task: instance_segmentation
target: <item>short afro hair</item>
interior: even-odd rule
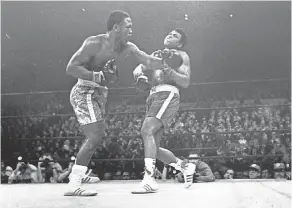
[[[107,31],[111,31],[112,30],[114,25],[116,24],[120,24],[124,19],[129,17],[131,16],[127,13],[123,11],[119,10],[114,10],[116,11],[112,11],[109,15],[107,21]]]
[[[180,44],[182,45],[182,48],[186,45],[187,41],[187,37],[185,32],[181,29],[178,28],[174,30],[174,31],[178,32],[181,36]]]

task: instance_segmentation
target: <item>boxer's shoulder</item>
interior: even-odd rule
[[[130,52],[135,52],[139,50],[138,46],[135,44],[129,41],[128,41],[125,47],[125,51]]]
[[[135,48],[133,49],[138,48],[138,46],[132,42],[128,41],[127,43],[127,47],[130,48]]]
[[[85,51],[86,51],[91,54],[91,53],[95,53],[99,51],[102,47],[104,41],[102,40],[103,38],[98,35],[99,36],[90,36],[86,38],[81,48],[80,49],[80,50]]]
[[[190,57],[186,51],[183,51],[179,50],[179,54],[180,54],[184,62],[189,62],[190,61]]]
[[[90,46],[99,47],[101,47],[107,44],[108,44],[108,38],[106,34],[101,34],[94,36],[88,36],[90,37],[86,38],[85,43],[86,44]]]

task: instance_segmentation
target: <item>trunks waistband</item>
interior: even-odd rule
[[[176,87],[172,85],[164,84],[160,84],[162,85],[158,85],[153,87],[152,88],[150,91],[150,95],[151,95],[158,92],[167,91],[172,92],[179,95],[179,89]]]
[[[96,88],[98,87],[99,88],[109,89],[105,86],[103,86],[99,84],[92,81],[86,80],[81,79],[79,78],[76,84],[76,85],[89,87]]]

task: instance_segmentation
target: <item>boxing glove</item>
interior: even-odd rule
[[[109,83],[115,83],[119,78],[119,71],[115,63],[115,60],[113,59],[107,62],[103,68],[102,73],[103,71],[104,78],[104,82]]]
[[[150,90],[151,89],[151,85],[148,80],[148,77],[142,74],[143,75],[138,76],[135,81],[135,86],[138,91],[142,92],[146,92]]]

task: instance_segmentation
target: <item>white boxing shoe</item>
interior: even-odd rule
[[[143,194],[154,193],[158,191],[158,185],[155,179],[155,178],[150,176],[145,173],[144,177],[141,183],[140,182],[140,187],[138,189],[131,192],[133,194]]]
[[[95,176],[90,176],[90,175],[92,171],[91,168],[86,175],[85,173],[85,175],[82,179],[81,182],[84,183],[91,183],[89,184],[93,183],[97,183],[101,181],[100,180],[99,177]]]
[[[83,197],[90,196],[96,196],[97,194],[97,192],[92,190],[87,190],[80,186],[80,187],[73,188],[70,190],[64,193],[64,196],[79,196]]]
[[[97,192],[93,190],[88,190],[82,187],[82,179],[84,179],[84,173],[78,172],[75,173],[71,172],[70,177],[69,176],[70,181],[68,185],[69,187],[68,191],[64,193],[64,196],[79,196],[83,197],[90,196],[96,196],[97,194]]]
[[[184,178],[185,189],[186,188],[190,188],[192,186],[193,182],[193,177],[195,173],[196,167],[196,165],[192,163],[186,162],[184,163],[183,161],[181,168],[182,166],[182,171]]]

